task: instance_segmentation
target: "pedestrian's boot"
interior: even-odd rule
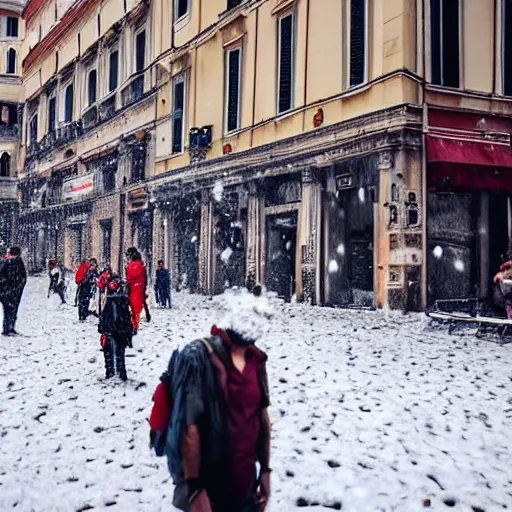
[[[113,346],[114,341],[108,336],[107,342],[103,348],[103,351],[105,360],[106,378],[109,379],[115,375],[114,360]]]
[[[116,353],[116,365],[117,371],[121,380],[126,382],[127,378],[127,375],[125,363],[125,346],[118,343]]]

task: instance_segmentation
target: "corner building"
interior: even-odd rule
[[[23,123],[20,158],[22,205],[20,231],[33,269],[40,267],[48,255],[56,255],[69,266],[90,253],[120,269],[125,246],[139,245],[151,267],[161,258],[170,267],[174,286],[208,294],[220,293],[225,287],[260,282],[283,297],[323,305],[421,310],[435,299],[488,294],[491,275],[501,254],[511,246],[510,144],[512,24],[510,0],[154,0],[148,2],[87,0],[70,5],[43,0],[31,0],[23,12],[28,32],[23,44]],[[432,257],[439,244],[443,257]]]

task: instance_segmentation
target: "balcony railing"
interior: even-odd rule
[[[18,125],[0,125],[0,138],[17,138],[19,135],[19,129]]]
[[[111,118],[115,114],[116,110],[116,102],[117,96],[116,94],[112,94],[100,104],[100,111],[99,113],[100,121],[105,121]]]
[[[139,100],[143,97],[144,93],[144,74],[142,74],[137,76],[122,90],[121,94],[121,98],[122,106],[125,107]]]
[[[10,177],[0,177],[0,200],[4,201],[9,200],[17,200],[17,179]]]
[[[83,130],[87,130],[93,127],[97,124],[98,120],[98,109],[97,105],[93,105],[95,106],[90,107],[84,114],[82,118]]]

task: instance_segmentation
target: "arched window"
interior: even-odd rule
[[[17,54],[15,49],[11,48],[10,48],[7,53],[7,71],[5,71],[9,74],[15,74],[16,72],[16,66]]]
[[[0,176],[3,177],[9,177],[10,175],[10,169],[11,159],[10,155],[6,152],[4,152],[0,158]]]

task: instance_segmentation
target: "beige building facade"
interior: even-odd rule
[[[22,206],[20,237],[32,269],[42,268],[49,256],[58,256],[69,269],[88,254],[121,270],[123,250],[137,244],[151,267],[161,258],[170,267],[174,285],[208,294],[220,293],[225,287],[261,283],[290,301],[291,297],[321,305],[394,308],[418,311],[437,298],[486,293],[490,275],[510,238],[510,191],[509,157],[512,74],[512,7],[509,0],[160,0],[138,2],[131,0],[67,2],[31,0],[25,9],[26,36],[21,49],[23,64],[23,126],[18,164]],[[446,230],[446,204],[456,204],[462,224]],[[497,219],[500,227],[487,235]]]

